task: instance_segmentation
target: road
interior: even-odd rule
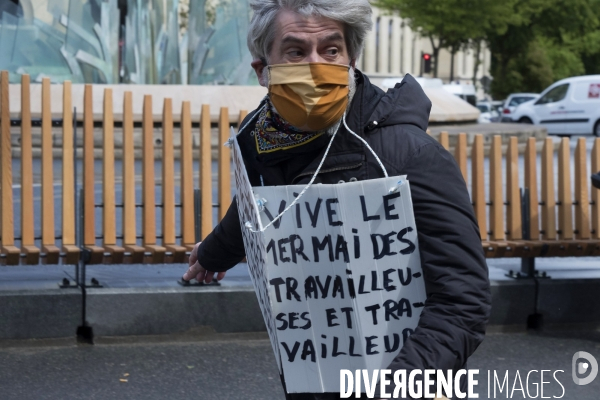
[[[72,339],[31,341],[0,343],[0,397],[4,400],[82,399],[207,400],[243,399],[248,400],[271,400],[284,398],[271,348],[265,333],[219,335],[209,332],[181,336],[110,338],[99,339],[95,345],[75,345]],[[517,333],[489,334],[469,362],[469,369],[479,369],[478,384],[475,391],[480,398],[524,398],[517,377],[518,372],[524,390],[529,390],[529,398],[540,398],[541,370],[545,370],[543,398],[562,398],[570,400],[597,400],[600,389],[600,377],[587,386],[575,386],[571,376],[571,363],[574,352],[585,351],[600,359],[600,334],[596,332],[568,332],[540,333]],[[496,385],[496,397],[493,390],[494,371],[502,382],[508,370],[508,384],[501,393]],[[492,382],[488,396],[488,371]],[[508,387],[512,391],[514,384],[517,390],[507,396]],[[533,370],[530,377],[527,383],[527,373]]]

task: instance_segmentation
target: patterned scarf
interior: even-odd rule
[[[262,110],[258,118],[256,126],[251,135],[255,137],[258,154],[269,153],[280,150],[287,150],[310,142],[326,133],[326,130],[315,132],[307,132],[300,130],[286,122],[276,113],[272,109],[271,103],[267,100],[266,105]]]

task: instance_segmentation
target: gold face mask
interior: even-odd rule
[[[307,126],[311,130],[317,131],[327,129],[342,118],[347,106],[349,90],[348,86],[349,72],[349,67],[344,65],[323,63],[275,64],[268,67],[269,79],[269,96],[273,105],[281,116],[294,127],[301,128]]]

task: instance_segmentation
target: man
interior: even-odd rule
[[[417,329],[409,338],[389,368],[393,370],[404,369],[462,369],[483,339],[490,309],[489,282],[478,229],[464,180],[451,155],[426,133],[431,104],[417,82],[408,75],[394,88],[385,93],[371,84],[366,76],[356,69],[356,61],[362,49],[366,33],[371,27],[371,9],[368,0],[251,0],[253,15],[248,36],[248,45],[255,60],[251,63],[262,85],[269,88],[269,94],[242,124],[238,140],[252,185],[303,185],[310,181],[323,157],[332,133],[337,133],[315,183],[333,184],[343,182],[381,178],[383,174],[378,162],[365,144],[346,129],[343,116],[348,127],[366,141],[378,156],[391,176],[406,174],[410,182],[427,298]],[[236,202],[234,201],[226,216],[209,236],[193,250],[189,267],[183,278],[207,282],[225,277],[225,271],[238,263],[245,256]],[[287,396],[291,399],[338,398],[339,395],[325,395]]]

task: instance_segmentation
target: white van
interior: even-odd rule
[[[546,126],[550,134],[594,134],[600,137],[600,75],[589,75],[564,79],[555,83],[542,92],[539,98],[519,105],[513,114],[513,120],[523,123],[532,123]]]
[[[473,106],[476,107],[476,93],[474,85],[468,84],[451,83],[443,85],[443,88],[449,92],[459,97]]]

